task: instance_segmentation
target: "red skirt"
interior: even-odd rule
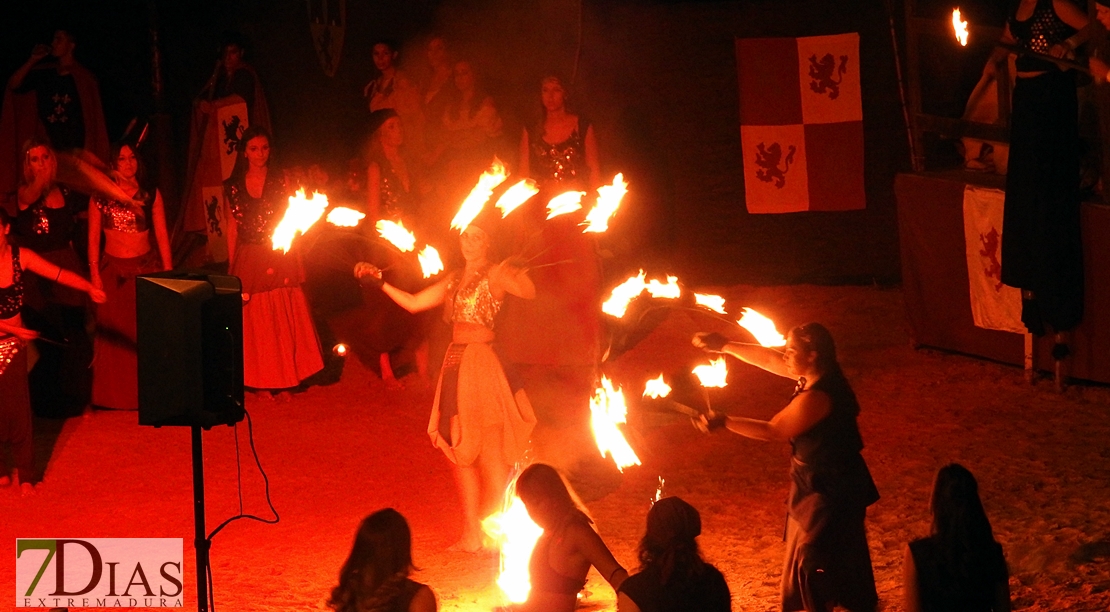
[[[96,320],[97,330],[94,346],[92,404],[99,407],[124,410],[134,410],[138,409],[136,298],[135,279],[137,275],[158,271],[161,267],[157,253],[152,249],[145,254],[132,258],[118,258],[105,253],[101,258],[100,275],[107,298],[107,302],[96,307]]]
[[[244,385],[257,389],[285,389],[297,386],[300,382],[323,368],[321,349],[305,296],[299,285],[244,295],[247,299],[243,307],[243,331]]]

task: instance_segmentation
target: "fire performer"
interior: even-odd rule
[[[36,477],[34,473],[32,426],[32,414],[27,377],[27,343],[38,337],[38,333],[24,327],[21,315],[25,284],[22,272],[29,271],[45,279],[85,293],[95,302],[104,303],[106,298],[104,292],[72,272],[54,264],[30,250],[10,244],[8,240],[11,222],[6,212],[0,209],[0,442],[10,442],[15,466],[14,479],[0,472],[0,486],[15,484],[19,486],[23,495],[33,494]]]
[[[816,322],[792,329],[782,355],[773,349],[730,342],[718,333],[699,333],[692,339],[695,346],[713,352],[725,353],[779,376],[798,379],[798,385],[789,404],[768,421],[717,414],[702,416],[699,425],[708,431],[723,428],[756,440],[788,441],[792,444],[791,485],[786,536],[787,545],[781,585],[782,611],[824,612],[836,604],[856,612],[876,610],[877,596],[864,522],[867,508],[880,497],[860,452],[864,446],[857,423],[860,406],[837,360],[834,342],[827,329]]]
[[[1020,54],[1016,61],[1017,77],[1012,96],[1011,138],[1006,187],[1002,250],[1001,282],[1022,290],[1022,321],[1031,333],[1043,336],[1047,324],[1056,335],[1053,356],[1058,362],[1069,356],[1068,333],[1081,321],[1083,313],[1083,264],[1080,220],[1078,107],[1075,72],[1039,58]],[[1062,57],[1071,53],[1082,40],[1088,20],[1084,12],[1067,0],[1021,0],[1005,26],[1002,41],[1032,52]],[[995,76],[1009,52],[1001,47],[996,49],[984,69],[985,76]]]
[[[529,561],[529,574],[531,589],[528,600],[521,606],[522,612],[570,612],[576,608],[578,594],[586,584],[586,577],[591,567],[595,567],[616,592],[628,577],[628,573],[617,561],[593,527],[593,522],[576,501],[562,477],[554,468],[545,464],[533,464],[522,472],[516,482],[516,490],[530,517],[545,531],[537,541]]]
[[[452,549],[475,553],[482,548],[481,513],[498,507],[509,476],[510,467],[520,459],[526,449],[535,420],[531,405],[522,389],[512,390],[492,345],[495,338],[494,320],[507,294],[526,299],[535,297],[535,288],[525,269],[514,261],[490,263],[491,232],[497,216],[496,212],[479,217],[464,229],[460,238],[464,269],[413,295],[383,281],[380,269],[367,262],[356,263],[354,274],[363,282],[379,286],[385,294],[413,314],[445,304],[444,318],[453,324],[452,343],[448,348],[441,371],[428,428],[430,439],[454,464],[464,515],[463,535]]]
[[[271,239],[289,194],[282,172],[269,169],[270,139],[268,132],[260,126],[253,126],[244,131],[235,170],[224,186],[228,205],[235,222],[228,225],[230,274],[241,278],[243,295],[244,384],[253,389],[275,391],[293,388],[306,378],[323,368],[321,351],[307,302],[301,286],[305,278],[299,252],[284,253],[273,248]]]

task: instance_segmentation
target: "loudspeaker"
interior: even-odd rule
[[[236,277],[196,271],[175,271],[138,276],[136,281],[139,402],[139,424],[154,426],[200,426],[206,428],[221,424],[231,425],[244,419],[242,315],[241,281]]]

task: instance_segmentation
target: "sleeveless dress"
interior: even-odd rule
[[[867,507],[879,499],[879,494],[860,452],[864,446],[856,421],[860,408],[853,391],[841,372],[826,374],[807,391],[801,383],[798,393],[821,391],[829,396],[832,406],[829,415],[805,432],[792,440],[791,485],[788,507],[787,542],[781,588],[783,610],[816,610],[831,602],[857,612],[873,611],[877,604],[877,594],[864,523]]]
[[[1011,137],[1004,207],[1001,281],[1007,285],[1034,292],[1035,300],[1023,300],[1022,319],[1029,331],[1039,335],[1044,334],[1046,323],[1056,331],[1067,331],[1078,325],[1083,315],[1084,276],[1080,219],[1078,107],[1075,72],[1061,70],[1054,64],[1036,58],[1018,57],[1017,71],[1047,71],[1037,77],[1017,78],[1012,95]],[[1010,16],[1009,28],[1020,47],[1045,54],[1052,45],[1061,43],[1076,32],[1055,14],[1052,0],[1038,0],[1032,16],[1022,22]]]
[[[261,198],[254,198],[248,193],[244,176],[233,176],[225,182],[225,191],[230,210],[238,226],[237,244],[234,261],[229,272],[242,280],[243,299],[244,385],[256,389],[285,389],[296,387],[300,382],[323,368],[321,350],[307,301],[301,287],[304,277],[300,256],[296,246],[288,254],[272,248],[271,236],[287,205],[288,192],[278,170],[271,169],[267,174]]]
[[[472,465],[488,444],[501,450],[500,461],[508,466],[516,463],[526,451],[536,418],[524,389],[512,389],[496,354],[489,343],[452,343],[448,348],[439,377],[428,428],[428,433],[434,446],[441,449],[451,461],[463,467]],[[458,276],[449,284],[450,296],[445,306],[450,321],[483,325],[492,331],[494,319],[503,304],[490,293],[488,269],[462,285]]]
[[[136,291],[135,282],[136,276],[162,270],[161,261],[157,249],[153,247],[153,240],[149,240],[151,247],[146,253],[132,258],[119,258],[105,252],[101,254],[99,272],[107,298],[106,303],[95,306],[97,331],[94,342],[92,404],[99,407],[132,411],[138,409]],[[100,210],[102,229],[132,234],[150,233],[153,203],[157,193],[140,190],[134,197],[144,203],[140,211],[127,204],[98,197],[91,198],[91,204]]]

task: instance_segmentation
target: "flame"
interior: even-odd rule
[[[629,466],[642,464],[618,428],[618,424],[626,423],[627,411],[623,394],[619,388],[615,389],[609,379],[603,376],[600,387],[596,389],[590,403],[592,417],[591,422],[594,437],[602,457],[608,454],[613,460],[620,471]]]
[[[643,393],[643,397],[654,398],[660,398],[667,397],[672,390],[670,386],[665,383],[662,373],[657,378],[649,380],[645,383],[645,388]]]
[[[967,46],[969,37],[968,26],[968,22],[962,20],[961,12],[959,8],[955,8],[952,13],[952,24],[955,36],[958,42],[963,46]]]
[[[409,252],[415,249],[416,238],[413,233],[404,227],[403,223],[386,220],[379,220],[376,224],[376,228],[380,236],[398,248],[401,252]]]
[[[677,277],[668,275],[666,284],[654,279],[647,283],[646,289],[653,298],[677,299],[681,294],[681,290],[677,282]]]
[[[451,228],[463,231],[481,211],[485,204],[490,198],[494,189],[507,179],[506,169],[503,163],[495,157],[490,168],[483,173],[470,193],[462,203],[459,210],[451,222]]]
[[[727,386],[727,376],[728,372],[724,357],[713,360],[708,365],[704,364],[694,368],[693,373],[698,377],[700,382],[703,387],[722,388]]]
[[[547,219],[549,220],[555,217],[571,213],[582,209],[581,200],[587,193],[579,191],[572,191],[563,193],[552,198],[547,205],[548,214]]]
[[[335,356],[340,357],[345,357],[347,354],[349,349],[348,346],[342,343],[340,343],[333,346],[332,351]]]
[[[359,223],[366,215],[359,211],[350,208],[342,207],[336,207],[331,210],[326,217],[326,221],[331,224],[340,227],[356,227]]]
[[[498,208],[502,211],[502,218],[506,217],[514,210],[538,193],[539,189],[536,185],[535,181],[531,179],[524,179],[513,185],[502,194],[495,205]]]
[[[603,312],[612,316],[619,318],[623,317],[627,309],[630,302],[641,294],[646,288],[646,278],[644,270],[640,270],[638,275],[631,277],[613,289],[608,300],[603,303],[602,308]]]
[[[500,573],[496,583],[511,602],[520,604],[527,600],[531,589],[529,570],[529,562],[533,548],[544,531],[529,516],[523,503],[515,493],[515,478],[506,490],[502,510],[482,520],[482,530],[496,542],[500,551]]]
[[[785,346],[786,342],[786,338],[777,330],[773,321],[765,316],[749,308],[742,309],[742,317],[738,321],[740,326],[746,329],[755,337],[759,344],[765,347],[776,347]]]
[[[723,314],[728,314],[725,310],[725,299],[720,296],[709,294],[703,294],[695,293],[695,301],[697,305],[702,306],[710,310]]]
[[[657,490],[655,495],[651,502],[652,506],[663,498],[663,494],[665,485],[665,479],[661,476],[659,476]]]
[[[619,207],[623,198],[627,192],[627,184],[623,178],[623,174],[619,173],[614,177],[612,184],[598,187],[598,196],[595,206],[587,214],[585,220],[586,227],[582,232],[587,233],[593,232],[597,233],[604,232],[608,229],[608,221]]]
[[[297,235],[306,233],[322,216],[328,205],[327,196],[315,191],[310,199],[306,197],[304,189],[300,189],[288,199],[288,206],[281,220],[271,236],[273,250],[280,249],[287,253],[290,249],[293,241]]]
[[[418,259],[424,278],[429,278],[444,270],[444,265],[437,250],[430,245],[426,245],[422,251],[418,255]]]

